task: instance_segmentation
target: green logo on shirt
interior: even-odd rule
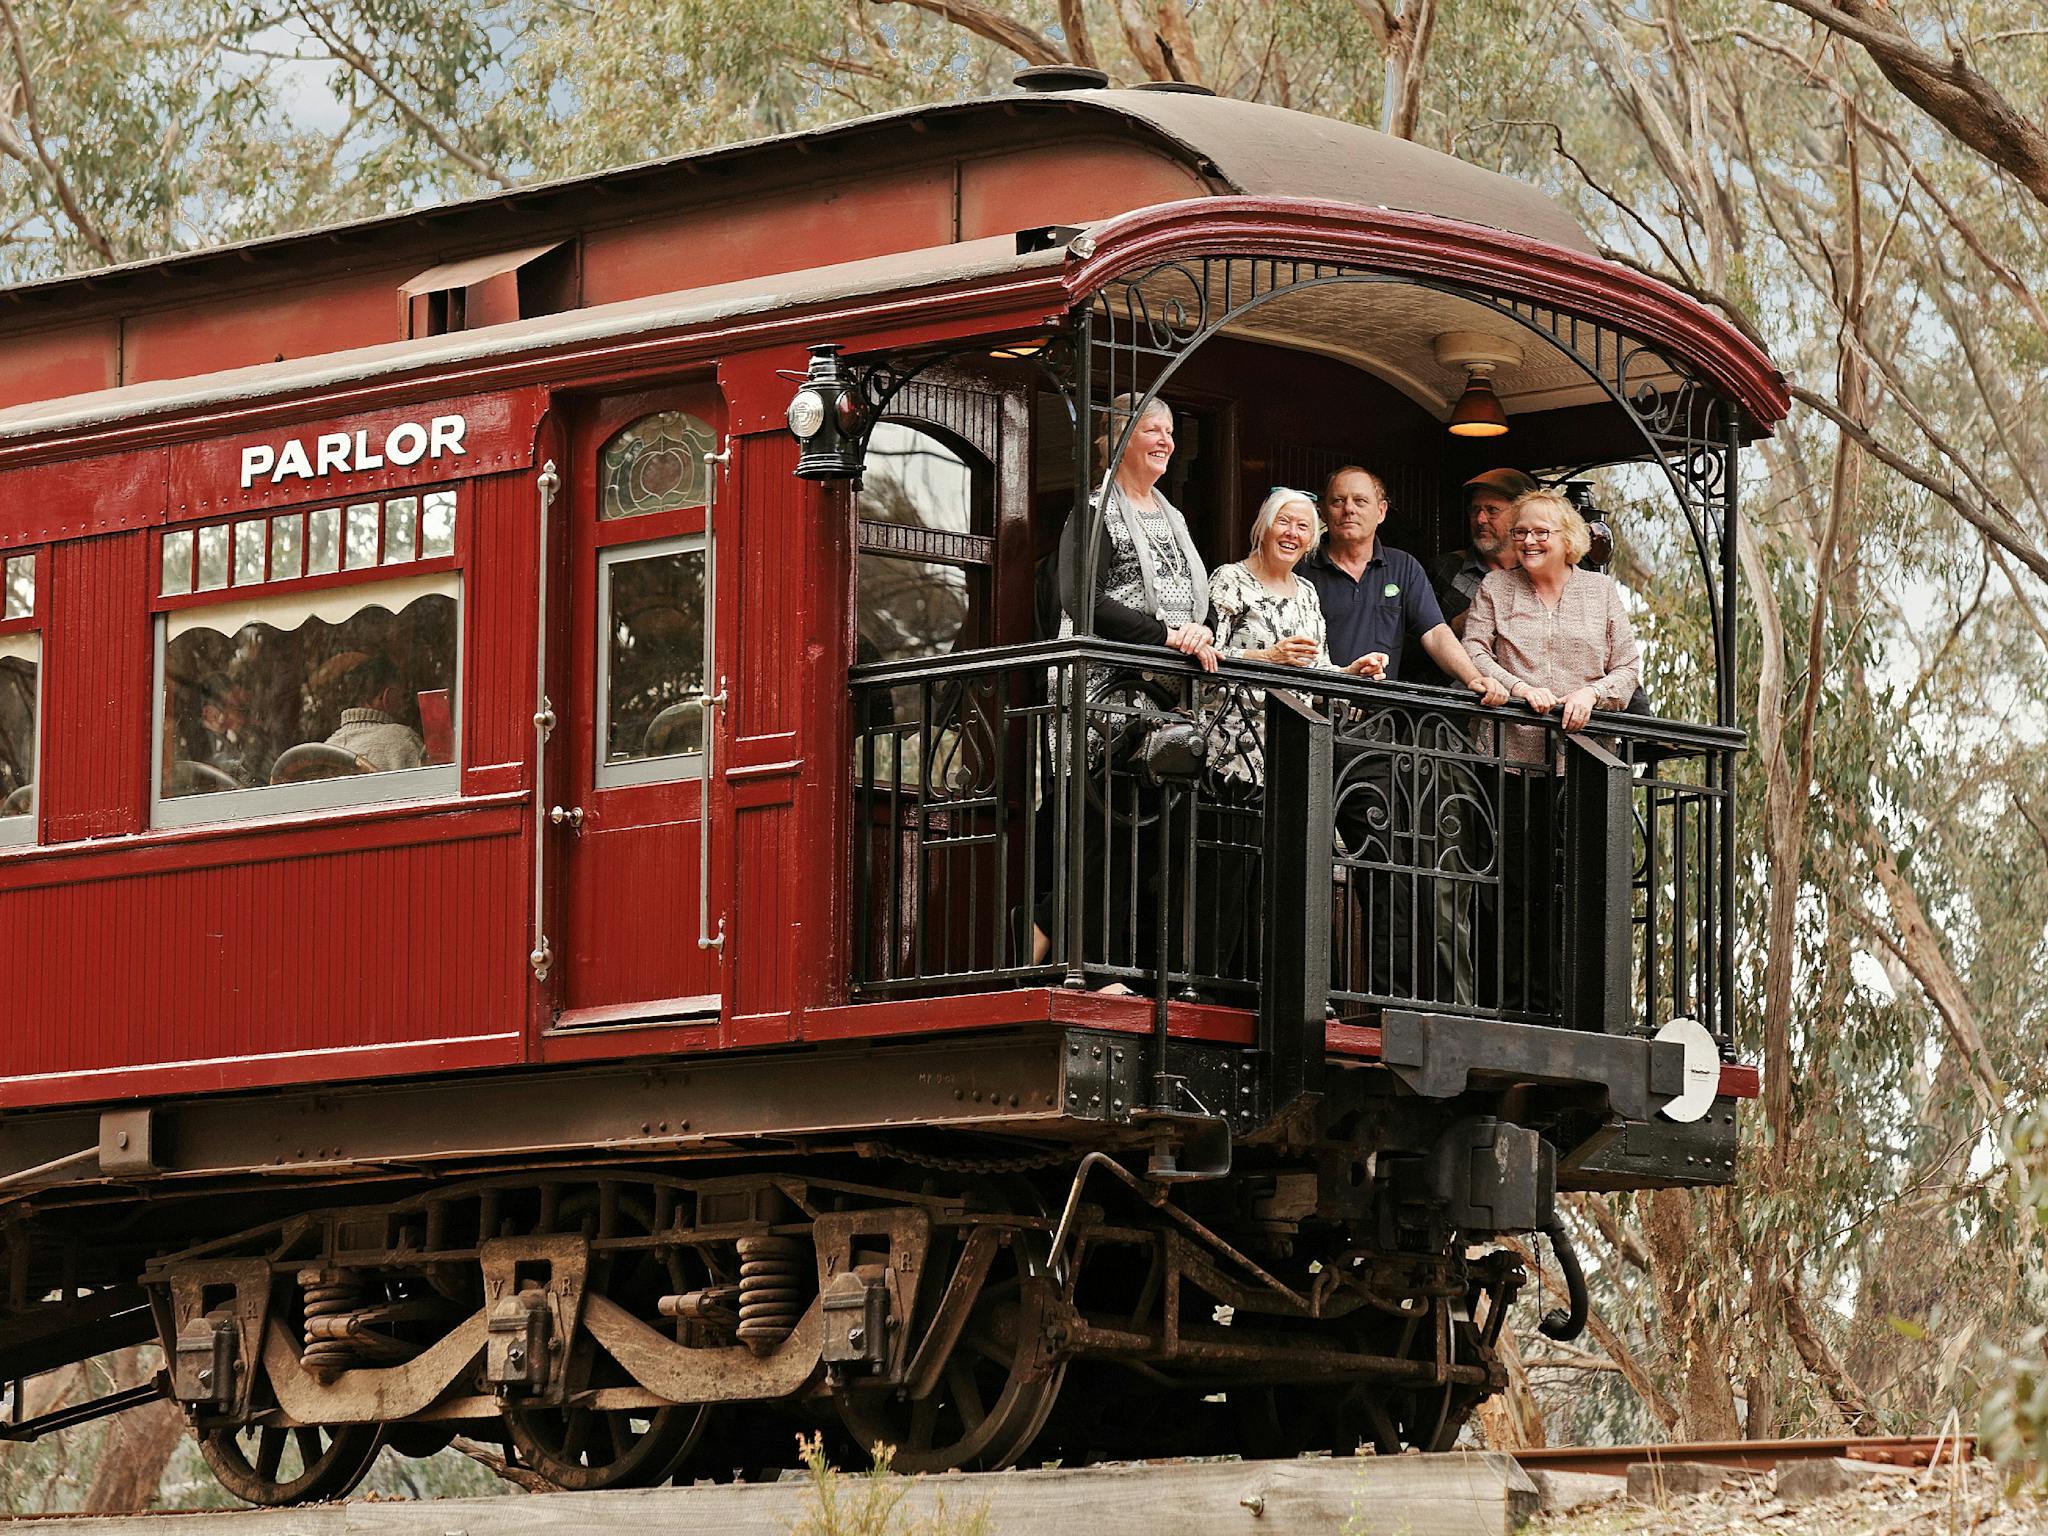
[[[1383,596],[1393,598],[1400,596],[1400,586],[1396,583],[1390,582],[1384,585]]]

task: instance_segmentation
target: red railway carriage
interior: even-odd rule
[[[1739,448],[1783,415],[1784,385],[1744,337],[1680,295],[1599,257],[1570,219],[1532,189],[1360,128],[1189,92],[1097,90],[1078,78],[376,221],[0,290],[0,927],[9,956],[0,997],[0,1378],[155,1339],[168,1355],[161,1385],[12,1422],[18,1439],[170,1393],[229,1488],[262,1503],[345,1492],[384,1445],[420,1455],[479,1425],[563,1486],[608,1487],[775,1458],[779,1422],[827,1422],[920,1468],[1169,1449],[1445,1445],[1501,1378],[1494,1347],[1524,1272],[1498,1235],[1544,1230],[1583,1307],[1555,1190],[1726,1183],[1739,1101],[1755,1084],[1733,1053],[1734,526]],[[1392,493],[1391,539],[1424,554],[1459,543],[1465,478],[1502,463],[1613,502],[1642,600],[1663,614],[1653,675],[1673,706],[1566,735],[1444,689],[1226,667],[1219,685],[1170,652],[1048,632],[1033,575],[1112,462],[1094,427],[1124,397],[1169,400],[1181,425],[1170,487],[1211,565],[1235,556],[1263,488],[1371,463]],[[1263,794],[1223,794],[1199,746],[1253,710],[1268,735]],[[1505,436],[1445,434],[1475,380],[1498,394]],[[1201,937],[1225,897],[1250,914],[1228,955]]]

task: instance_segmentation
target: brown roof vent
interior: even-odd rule
[[[1054,92],[1104,89],[1108,86],[1110,77],[1102,70],[1079,65],[1058,64],[1026,67],[1014,73],[1013,82],[1017,88],[1028,93],[1050,93]]]
[[[1198,83],[1174,80],[1138,82],[1129,89],[1165,93],[1211,96],[1216,94],[1213,89]]]

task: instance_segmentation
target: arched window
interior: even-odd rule
[[[859,592],[859,661],[868,662],[935,656],[987,643],[990,573],[993,559],[992,502],[988,472],[971,451],[954,446],[926,428],[891,420],[878,423],[871,438],[858,505],[860,525]]]
[[[598,515],[602,522],[704,505],[708,497],[708,469],[705,456],[715,450],[715,435],[708,423],[684,411],[666,411],[643,417],[611,438],[600,455],[601,488]]]
[[[602,787],[672,780],[690,773],[702,748],[702,711],[710,665],[711,601],[706,533],[687,519],[654,516],[704,507],[710,499],[708,454],[716,450],[716,435],[707,421],[673,409],[641,417],[612,436],[599,453],[598,518],[603,525],[648,518],[648,527],[614,527],[598,548],[596,783]]]

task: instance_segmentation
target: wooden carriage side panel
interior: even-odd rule
[[[537,466],[531,469],[479,478],[471,483],[464,599],[466,605],[463,668],[463,789],[468,795],[530,788],[534,733],[535,685],[534,666],[538,497]]]
[[[387,817],[345,826],[298,827],[120,850],[8,868],[0,877],[0,931],[10,935],[10,979],[0,1031],[0,1105],[69,1102],[177,1087],[194,1091],[519,1061],[525,995],[523,846],[519,808],[502,804],[423,817]]]
[[[937,164],[835,177],[824,167],[809,184],[779,193],[755,192],[745,198],[674,214],[655,214],[625,225],[588,229],[584,234],[583,304],[592,305],[866,258],[896,251],[943,245],[956,238],[951,165]]]
[[[59,398],[111,388],[120,382],[121,328],[118,319],[106,318],[8,338],[6,344],[7,368],[0,372],[0,407]]]
[[[1048,225],[1079,225],[1114,216],[1133,208],[1205,195],[1211,189],[1192,167],[1145,146],[1106,138],[1091,142],[1050,144],[961,159],[959,167],[957,240],[970,240]]]
[[[123,323],[122,370],[124,384],[183,377],[288,359],[316,357],[348,347],[370,345],[398,339],[395,286],[410,275],[410,267],[373,269],[322,281],[238,293],[229,301],[175,306],[128,316]]]
[[[147,825],[152,676],[150,615],[147,609],[149,535],[135,530],[116,535],[57,543],[49,551],[49,596],[43,645],[41,810],[43,843],[60,843],[140,831]]]
[[[720,666],[729,694],[723,778],[733,871],[725,953],[727,1012],[733,1043],[757,1043],[790,1038],[794,972],[804,935],[794,915],[794,888],[812,854],[801,839],[795,810],[804,743],[799,732],[803,609],[810,576],[805,487],[793,474],[797,446],[786,430],[731,436],[730,513],[718,519],[726,570],[720,577],[731,610],[721,629],[727,644]]]

